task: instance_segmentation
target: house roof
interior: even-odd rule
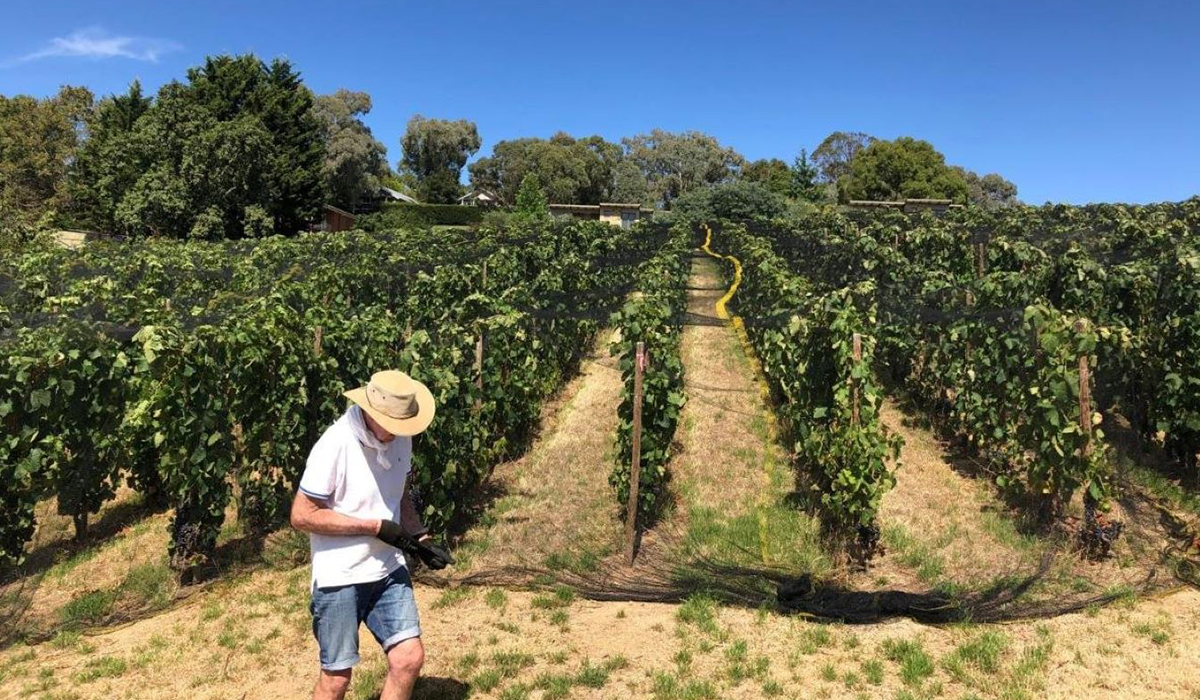
[[[380,190],[384,195],[392,199],[414,204],[420,203],[415,198],[396,190],[386,187],[381,187]]]

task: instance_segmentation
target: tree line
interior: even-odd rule
[[[430,203],[455,203],[463,194],[462,171],[467,168],[471,188],[489,192],[508,205],[516,203],[522,183],[536,184],[551,203],[594,204],[604,201],[636,202],[699,214],[772,215],[795,203],[938,196],[994,208],[1016,202],[1016,186],[997,174],[981,175],[948,164],[930,143],[906,137],[889,141],[854,132],[834,132],[809,153],[802,150],[791,165],[779,159],[750,160],[706,133],[656,130],[612,142],[596,135],[579,138],[563,133],[498,141],[489,154],[473,160],[483,144],[475,122],[413,116],[407,124],[395,170],[388,164],[387,151],[362,120],[373,108],[369,94],[342,89],[327,95],[314,95],[288,60],[226,55],[212,57],[148,96],[136,80],[125,93],[97,99],[87,88],[67,86],[51,97],[0,96],[0,225],[10,232],[48,226],[67,226],[127,235],[206,239],[244,238],[301,230],[319,216],[322,203],[353,210],[377,197],[383,185]]]

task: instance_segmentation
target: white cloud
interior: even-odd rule
[[[75,31],[64,37],[55,37],[46,45],[38,50],[19,58],[15,62],[20,63],[55,57],[78,57],[94,59],[125,58],[142,61],[157,62],[163,54],[183,48],[177,42],[155,38],[124,36],[115,36],[100,27],[90,27]]]

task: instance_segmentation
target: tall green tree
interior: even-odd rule
[[[623,139],[627,159],[637,165],[646,178],[651,195],[669,209],[673,200],[694,189],[734,179],[745,162],[745,158],[732,149],[723,146],[714,137],[695,131],[675,133],[656,129],[649,133]]]
[[[80,148],[69,177],[71,196],[71,215],[76,224],[91,229],[103,231],[117,231],[116,208],[126,192],[130,190],[147,166],[146,155],[132,142],[137,123],[153,104],[153,98],[143,94],[140,82],[134,81],[125,94],[108,96],[100,101],[89,123],[89,137]]]
[[[113,98],[102,109],[107,126],[76,169],[75,186],[102,192],[103,202],[86,207],[82,216],[90,220],[111,222],[114,231],[128,234],[177,237],[231,238],[300,231],[316,218],[322,201],[323,133],[313,108],[313,97],[289,62],[277,59],[268,64],[251,55],[208,57],[203,65],[188,70],[187,82],[174,81],[163,86],[148,109],[136,85],[123,98]]]
[[[944,156],[928,142],[907,137],[902,137],[892,141],[877,141],[858,152],[851,161],[849,172],[838,181],[839,199],[843,201],[852,200],[896,200],[908,198],[946,198],[961,202],[966,200],[968,188],[963,176],[945,163]]]
[[[674,214],[696,221],[709,221],[717,219],[743,220],[766,219],[782,216],[786,209],[786,200],[760,183],[744,181],[727,182],[692,190],[677,199],[672,210]]]
[[[314,106],[316,116],[321,125],[324,142],[324,159],[322,165],[323,184],[329,202],[340,207],[353,210],[362,199],[380,186],[382,178],[388,174],[385,146],[373,137],[371,130],[360,118],[372,109],[371,97],[366,93],[340,89],[334,93],[317,97]]]
[[[741,178],[746,181],[759,183],[775,194],[785,197],[790,196],[792,189],[792,174],[788,166],[783,160],[774,158],[770,159],[762,159],[749,162],[741,169]]]
[[[835,183],[849,172],[851,161],[858,152],[876,141],[874,137],[861,132],[849,132],[835,131],[825,138],[812,153],[811,159],[819,172],[821,181],[828,184]]]
[[[802,149],[794,161],[790,171],[791,196],[802,201],[817,202],[824,200],[826,188],[819,181],[819,172],[815,165],[809,160],[806,150]]]
[[[967,198],[970,203],[985,209],[997,209],[1015,205],[1019,203],[1017,186],[997,173],[992,173],[981,176],[974,172],[958,166],[952,168],[961,175],[967,184],[968,192]]]
[[[26,95],[7,97],[0,95],[0,212],[6,219],[2,224],[27,227],[46,214],[66,207],[69,199],[66,176],[84,134],[93,103],[93,94],[85,88],[66,86],[51,98],[39,99]]]
[[[549,210],[546,196],[535,174],[529,173],[524,176],[515,199],[516,203],[515,208],[518,215],[524,218],[533,219],[545,218],[549,216]]]
[[[623,158],[621,147],[598,136],[577,139],[561,131],[549,139],[527,138],[499,141],[490,156],[478,159],[469,166],[472,187],[493,191],[506,202],[513,202],[527,174],[535,174],[551,202],[571,204],[596,204],[613,198],[616,171]]]
[[[459,178],[462,169],[466,162],[482,145],[475,123],[465,120],[452,121],[426,118],[418,114],[409,119],[401,144],[403,153],[400,163],[401,169],[416,176],[418,194],[423,201],[433,203],[453,203],[463,193]]]

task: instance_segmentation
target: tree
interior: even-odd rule
[[[366,93],[340,89],[334,93],[317,97],[314,106],[316,117],[321,124],[324,143],[324,158],[322,167],[323,185],[329,202],[343,208],[353,210],[363,198],[379,188],[380,179],[387,174],[386,150],[360,118],[372,109],[371,97]]]
[[[39,99],[25,95],[10,97],[0,96],[0,209],[8,220],[1,223],[25,228],[47,213],[65,207],[69,198],[66,183],[67,172],[85,132],[93,101],[92,93],[85,88],[65,86],[53,97]]]
[[[523,178],[516,197],[516,204],[515,208],[518,215],[523,218],[540,219],[550,216],[546,196],[539,183],[537,176],[532,173],[528,173]]]
[[[651,199],[649,184],[644,174],[638,166],[630,160],[622,158],[613,169],[613,181],[611,197],[613,202],[649,204]]]
[[[778,158],[754,160],[742,167],[741,176],[744,181],[759,183],[774,193],[784,197],[790,196],[792,189],[792,174],[787,164]]]
[[[981,176],[974,172],[958,166],[952,168],[961,175],[967,184],[968,192],[967,198],[970,203],[986,209],[996,209],[1019,204],[1017,185],[997,174],[993,173]]]
[[[703,221],[718,219],[743,220],[781,217],[787,207],[785,199],[761,184],[742,180],[724,183],[692,190],[676,200],[672,211],[686,219]]]
[[[325,148],[321,125],[314,114],[313,97],[289,62],[277,59],[268,65],[252,55],[208,57],[203,65],[189,70],[186,83],[174,81],[162,87],[153,103],[148,105],[135,84],[127,95],[107,101],[96,121],[101,127],[94,144],[88,145],[74,178],[79,191],[94,190],[101,193],[101,203],[85,207],[83,217],[111,223],[114,233],[175,237],[230,238],[261,235],[267,231],[295,233],[317,217],[322,199],[322,164]]]
[[[410,118],[401,141],[403,154],[400,164],[403,171],[413,174],[416,178],[419,196],[424,201],[432,203],[454,203],[463,191],[458,179],[465,163],[482,145],[475,123],[465,120],[452,121],[448,120],[428,119],[418,114]]]
[[[895,200],[909,198],[946,198],[964,202],[967,196],[967,183],[959,172],[947,166],[943,155],[928,142],[907,137],[902,137],[892,141],[877,141],[858,152],[850,163],[850,170],[838,182],[839,198],[843,201],[855,199],[876,200]]]
[[[849,172],[850,162],[861,149],[877,141],[873,136],[860,132],[847,132],[835,131],[825,138],[812,153],[811,160],[820,173],[821,182],[834,184]]]
[[[598,136],[577,139],[561,132],[548,139],[528,138],[500,141],[493,149],[491,156],[478,159],[469,168],[472,186],[493,191],[505,201],[513,202],[526,175],[534,173],[550,200],[556,203],[581,204],[595,204],[612,199],[617,168],[623,157],[621,147]]]
[[[714,137],[698,132],[674,133],[656,129],[649,133],[623,139],[627,159],[637,165],[647,180],[650,194],[669,208],[673,200],[690,191],[705,186],[733,179],[746,160],[733,149],[722,147]]]
[[[143,94],[140,82],[134,81],[125,94],[109,96],[101,100],[89,123],[89,137],[80,148],[68,180],[71,194],[71,215],[77,225],[102,231],[117,231],[115,212],[119,202],[146,168],[146,160],[131,141],[139,119],[152,107],[153,99]]]
[[[817,202],[825,199],[825,187],[818,182],[819,173],[816,167],[810,162],[806,150],[802,149],[796,158],[790,171],[790,192],[791,196],[802,201]]]

